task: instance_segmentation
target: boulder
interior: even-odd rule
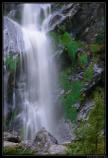
[[[35,147],[36,151],[40,152],[40,151],[42,152],[45,151],[43,152],[48,151],[49,147],[53,144],[58,144],[58,143],[55,137],[54,137],[46,130],[44,129],[46,128],[42,128],[37,134],[35,139],[34,140],[33,144]]]
[[[16,133],[12,134],[8,132],[4,132],[4,139],[7,143],[7,141],[11,143],[11,142],[14,143],[20,143],[21,142],[21,138],[16,134],[14,134]]]

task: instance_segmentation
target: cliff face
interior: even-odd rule
[[[60,72],[60,86],[57,90],[58,96],[56,97],[60,98],[60,102],[62,99],[61,105],[64,106],[64,112],[66,116],[67,125],[72,124],[69,122],[75,123],[77,127],[81,125],[80,122],[85,121],[83,125],[86,123],[92,110],[98,102],[96,99],[102,102],[98,105],[103,105],[103,99],[100,95],[101,90],[103,94],[104,90],[105,82],[105,69],[104,65],[105,61],[105,4],[96,2],[92,3],[67,3],[65,2],[61,3],[57,3],[52,3],[51,10],[52,8],[52,14],[49,20],[49,28],[47,33],[52,33],[57,38],[52,37],[55,43],[54,50],[54,56],[58,64],[61,64],[59,72]],[[20,53],[24,52],[24,45],[22,35],[22,31],[20,25],[21,21],[22,5],[21,3],[4,3],[4,25],[3,29],[4,51],[4,56],[10,54],[13,56],[17,55]],[[5,85],[7,88],[6,96],[8,100],[5,100],[6,104],[10,104],[9,115],[7,118],[9,120],[12,114],[11,103],[12,105],[14,87],[17,87],[17,78],[19,77],[20,67],[21,66],[17,65],[17,71],[11,71],[5,68],[8,66],[4,63],[4,67],[5,71],[4,75]],[[94,93],[98,94],[99,96],[94,97]],[[102,111],[103,107],[101,107],[99,111]],[[97,113],[100,118],[101,113]],[[95,121],[95,116],[93,115],[94,123]],[[102,131],[104,127],[102,127],[101,130]],[[103,120],[99,120],[100,122]],[[24,81],[21,82],[24,83]],[[100,90],[97,89],[100,88]]]
[[[92,43],[100,33],[104,36],[105,24],[105,4],[103,3],[52,3],[52,15],[49,21],[49,30],[47,31],[53,31],[60,32],[62,27],[63,27],[63,29],[71,34],[74,38],[82,40],[86,42],[87,43]],[[21,23],[21,19],[22,7],[23,7],[21,3],[8,3],[4,4],[4,15],[18,22],[19,23]],[[7,39],[8,41],[8,36]]]
[[[85,41],[90,43],[91,42],[95,39],[98,33],[103,32],[105,26],[104,21],[105,23],[105,4],[103,3],[73,3],[75,4],[69,3],[71,4],[64,3],[64,5],[62,4],[58,6],[59,10],[58,15],[61,14],[65,17],[63,21],[60,22],[59,18],[58,20],[60,24],[58,25],[56,25],[55,29],[59,29],[60,26],[64,25],[67,31],[69,31],[74,37]],[[57,5],[56,3],[55,5]],[[60,8],[61,6],[61,10]],[[56,10],[56,7],[55,8]]]

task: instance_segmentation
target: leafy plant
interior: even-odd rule
[[[88,62],[87,54],[84,53],[80,55],[79,60],[81,65],[86,65]]]
[[[51,32],[50,35],[53,39],[53,41],[57,47],[58,43],[59,44],[63,45],[65,49],[66,50],[67,50],[68,55],[73,62],[74,62],[76,58],[77,50],[79,48],[84,47],[84,44],[80,41],[78,41],[74,40],[68,32],[65,32],[61,31],[64,33],[60,34],[53,32]]]
[[[16,69],[17,65],[19,62],[19,61],[18,57],[14,58],[13,55],[8,55],[6,58],[5,62],[6,66],[9,71],[14,72]]]
[[[79,47],[78,42],[73,39],[72,38],[69,34],[70,33],[66,32],[62,35],[61,34],[61,39],[60,40],[62,44],[66,47],[69,55],[72,60],[75,60],[76,55],[78,47]]]

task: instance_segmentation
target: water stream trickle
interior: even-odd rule
[[[56,86],[56,71],[55,66],[53,61],[51,62],[50,60],[51,56],[51,52],[52,52],[49,38],[47,34],[46,35],[46,30],[48,26],[47,22],[45,27],[44,20],[48,19],[48,17],[51,13],[50,12],[50,5],[48,4],[40,5],[42,4],[24,4],[22,23],[23,36],[24,40],[25,48],[24,60],[24,64],[26,68],[26,84],[24,92],[25,96],[24,96],[22,112],[21,114],[23,122],[24,132],[24,138],[25,140],[29,139],[33,139],[36,135],[36,133],[40,128],[45,127],[49,132],[54,133],[54,128],[56,128],[56,120],[55,109],[57,113],[57,109],[54,104],[52,98],[55,86]],[[43,15],[43,22],[40,22],[40,17],[41,19]]]

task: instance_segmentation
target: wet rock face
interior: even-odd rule
[[[79,111],[78,115],[77,120],[87,120],[88,119],[90,110],[94,107],[94,103],[93,100],[87,100],[84,104],[81,110]]]
[[[95,38],[98,32],[102,32],[100,31],[104,30],[104,10],[105,8],[104,3],[82,3],[81,6],[81,8],[77,13],[72,20],[72,30],[70,31],[75,32],[75,36],[78,38],[80,38],[88,42],[88,43],[93,41]],[[79,25],[76,24],[79,23]]]
[[[50,19],[49,24],[49,31],[58,29],[58,26],[66,22],[67,19],[71,17],[75,17],[74,16],[77,12],[79,9],[79,3],[66,3],[68,4],[64,4],[60,9],[58,7],[58,10],[54,10]]]
[[[8,3],[4,3],[3,8],[4,15],[7,16],[12,19],[18,22],[19,23],[21,23],[21,17],[23,4],[18,2],[15,3],[11,2],[13,3],[9,2],[10,3],[6,2]]]
[[[24,43],[23,39],[22,32],[20,25],[14,21],[7,17],[4,17],[4,27],[3,34],[3,38],[4,42],[3,40],[4,46],[4,55],[11,53],[12,54],[19,54],[20,52],[24,52]]]
[[[79,39],[79,38],[89,43],[90,42],[94,41],[98,33],[103,31],[105,26],[104,24],[104,20],[105,12],[104,14],[105,8],[105,4],[103,3],[68,3],[63,5],[65,6],[60,7],[60,5],[57,13],[53,15],[50,21],[51,27],[55,30],[59,30],[60,27],[65,24],[66,30],[71,33],[74,37]],[[58,14],[59,15],[59,19],[58,20],[54,20]]]

